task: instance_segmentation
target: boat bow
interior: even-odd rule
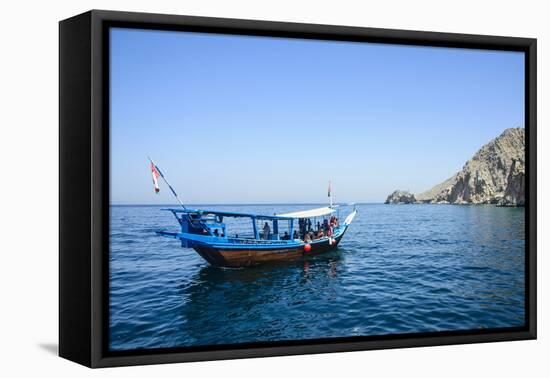
[[[344,221],[344,224],[346,227],[350,225],[355,217],[357,213],[357,210],[354,210],[353,212],[348,215]]]

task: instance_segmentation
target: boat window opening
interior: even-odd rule
[[[250,218],[246,217],[224,217],[224,223],[226,227],[227,233],[227,237],[234,239],[255,239],[253,229]]]
[[[278,223],[278,240],[292,240],[291,224],[291,220],[279,220]]]
[[[274,225],[272,220],[267,219],[257,218],[256,221],[256,227],[258,231],[260,240],[278,240],[275,238],[274,229]]]

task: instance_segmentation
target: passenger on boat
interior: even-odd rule
[[[311,238],[310,233],[306,233],[304,238],[304,242],[307,243],[311,243],[312,239]]]
[[[268,222],[265,222],[263,229],[263,238],[264,240],[268,240],[269,239],[270,231],[271,231]]]
[[[307,221],[307,232],[310,232],[312,229],[312,223],[310,218],[308,218]]]
[[[318,230],[317,234],[317,238],[322,238],[324,235],[323,229],[322,228]]]
[[[320,229],[321,231],[321,226],[320,222],[317,222],[317,231],[318,233]]]
[[[219,237],[219,233],[218,229],[215,229],[214,232],[214,236]]]
[[[329,224],[327,219],[324,219],[323,224],[323,230],[326,235],[327,233],[329,228]]]
[[[307,219],[303,218],[299,218],[299,231],[300,235],[304,235],[307,229]]]
[[[297,230],[294,230],[293,235],[293,239],[299,239],[299,236]]]
[[[285,231],[283,237],[282,235],[282,240],[290,240],[290,236],[287,231]]]

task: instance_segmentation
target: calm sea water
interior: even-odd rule
[[[487,206],[421,205],[357,205],[358,214],[337,251],[311,259],[287,264],[239,269],[212,268],[191,249],[182,249],[177,241],[154,235],[157,229],[177,229],[177,223],[172,215],[154,206],[111,206],[110,297],[110,346],[112,350],[173,347],[366,335],[373,335],[524,326],[524,209]],[[268,214],[297,210],[308,206],[248,206],[208,206],[214,209]],[[342,207],[342,219],[352,208]]]

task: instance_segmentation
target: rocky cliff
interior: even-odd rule
[[[442,203],[465,204],[496,204],[504,206],[524,206],[525,200],[525,132],[523,128],[511,128],[505,130],[502,134],[482,147],[464,166],[462,170],[447,180],[422,193],[413,195],[417,203]]]
[[[524,161],[519,160],[515,160],[512,164],[508,178],[507,186],[503,197],[498,201],[498,205],[503,206],[525,206],[525,166]]]

